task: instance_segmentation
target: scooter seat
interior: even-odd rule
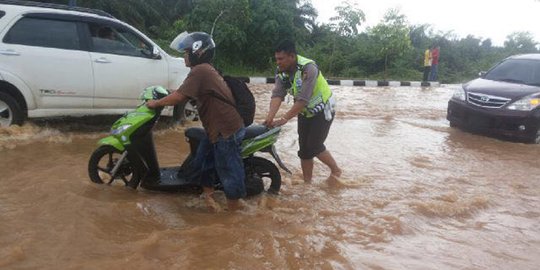
[[[269,130],[268,129],[266,126],[257,124],[255,124],[248,126],[246,129],[246,133],[244,137],[244,139],[250,139],[262,134]]]
[[[194,140],[196,141],[200,141],[207,136],[205,131],[203,128],[199,127],[192,127],[185,130],[185,135],[190,141]],[[246,128],[246,133],[244,137],[244,139],[248,139],[253,138],[269,130],[268,129],[265,125],[253,124],[255,125],[251,125]]]

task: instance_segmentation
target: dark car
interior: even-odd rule
[[[540,143],[540,54],[523,54],[509,57],[500,62],[479,78],[464,84],[462,88],[456,91],[448,103],[447,116],[451,127],[459,127],[497,136],[508,136],[532,143]]]

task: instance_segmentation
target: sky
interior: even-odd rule
[[[445,33],[451,31],[461,39],[469,35],[484,39],[491,38],[493,46],[503,46],[507,36],[513,32],[520,31],[530,32],[535,40],[540,43],[540,0],[409,0],[349,0],[350,3],[357,3],[357,8],[361,9],[366,15],[366,22],[360,27],[363,31],[365,27],[374,26],[379,23],[388,9],[398,7],[402,14],[406,15],[409,24],[431,24],[433,30]],[[342,4],[342,0],[310,0],[319,14],[316,22],[323,23],[329,23],[329,18],[337,15],[333,7]]]

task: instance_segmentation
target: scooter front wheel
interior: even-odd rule
[[[122,160],[122,152],[109,145],[103,145],[96,149],[92,154],[89,161],[88,168],[89,176],[92,182],[100,184],[113,184],[115,180],[121,180],[125,185],[136,189],[141,179],[141,173],[135,168],[133,163],[129,161],[127,157]],[[122,162],[117,169],[116,173],[113,176],[113,170],[120,160]]]

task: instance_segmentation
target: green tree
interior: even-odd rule
[[[315,21],[318,14],[316,10],[313,6],[309,0],[305,1],[307,2],[297,1],[293,19],[294,26],[305,34],[312,31],[316,25]]]
[[[381,23],[372,28],[368,29],[368,34],[372,42],[373,49],[378,55],[384,59],[384,79],[388,79],[388,73],[389,63],[401,56],[411,49],[411,41],[409,35],[409,28],[407,24],[405,15],[400,14],[399,10],[395,9],[390,9],[385,15]]]
[[[331,23],[327,25],[327,29],[331,31],[328,36],[330,42],[332,43],[327,44],[331,46],[329,57],[326,55],[321,59],[329,58],[328,64],[327,68],[331,74],[339,74],[341,70],[347,66],[350,60],[344,52],[349,51],[354,41],[353,37],[359,34],[358,29],[365,20],[365,15],[363,11],[357,7],[356,3],[352,4],[348,1],[344,1],[338,6],[334,8],[338,15],[330,19]]]
[[[358,34],[358,28],[365,20],[365,15],[363,11],[357,7],[356,3],[352,4],[348,1],[343,1],[340,6],[335,7],[335,11],[339,14],[331,18],[332,23],[330,24],[334,31],[343,36],[351,37]]]
[[[246,34],[249,41],[245,46],[244,55],[244,63],[261,70],[267,69],[269,73],[273,64],[273,50],[277,42],[284,39],[294,40],[299,44],[304,43],[308,36],[309,15],[303,16],[301,11],[297,9],[298,1],[286,0],[250,0],[250,9],[254,15],[250,23],[246,29]]]
[[[235,59],[242,63],[243,56],[242,52],[245,47],[248,40],[246,32],[251,19],[248,0],[199,0],[193,2],[193,7],[191,11],[183,20],[186,24],[187,29],[177,29],[178,33],[186,30],[190,32],[199,31],[210,33],[214,30],[212,34],[217,46],[217,54],[218,64],[224,63]]]
[[[190,4],[191,0],[77,0],[77,6],[102,10],[112,15],[117,18],[130,24],[154,38],[157,38],[160,34],[160,30],[176,18],[180,17],[190,11]],[[60,4],[68,4],[69,0],[37,0],[40,2]]]
[[[317,14],[310,3],[296,0],[199,0],[193,2],[192,11],[183,19],[189,31],[210,31],[215,19],[223,9],[223,15],[217,22],[214,35],[218,48],[217,64],[224,69],[229,69],[233,66],[240,67],[248,67],[249,71],[260,70],[270,70],[273,62],[273,49],[278,40],[289,39],[296,41],[300,46],[306,42],[315,24],[314,19]]]
[[[525,53],[533,53],[538,52],[537,46],[539,43],[535,41],[531,33],[527,32],[514,32],[509,35],[504,43],[505,48],[512,54]]]
[[[420,76],[424,50],[434,44],[440,45],[441,50],[439,70],[441,81],[446,83],[459,82],[473,78],[482,70],[486,70],[494,64],[512,54],[540,52],[540,45],[529,32],[516,32],[509,35],[503,46],[494,46],[490,39],[483,40],[472,35],[462,38],[451,32],[442,33],[429,25],[408,25],[406,18],[394,9],[388,11],[380,23],[364,32],[359,31],[366,14],[349,1],[342,2],[336,9],[337,14],[329,24],[315,24],[317,13],[309,0],[77,0],[78,6],[104,10],[117,18],[134,26],[152,38],[165,49],[174,37],[184,31],[202,31],[211,32],[215,22],[214,38],[217,44],[216,66],[228,73],[239,75],[272,74],[274,69],[273,50],[277,42],[286,39],[294,40],[300,53],[315,60],[326,76],[363,78],[406,79],[417,80]],[[48,3],[67,4],[70,0],[35,0]]]

